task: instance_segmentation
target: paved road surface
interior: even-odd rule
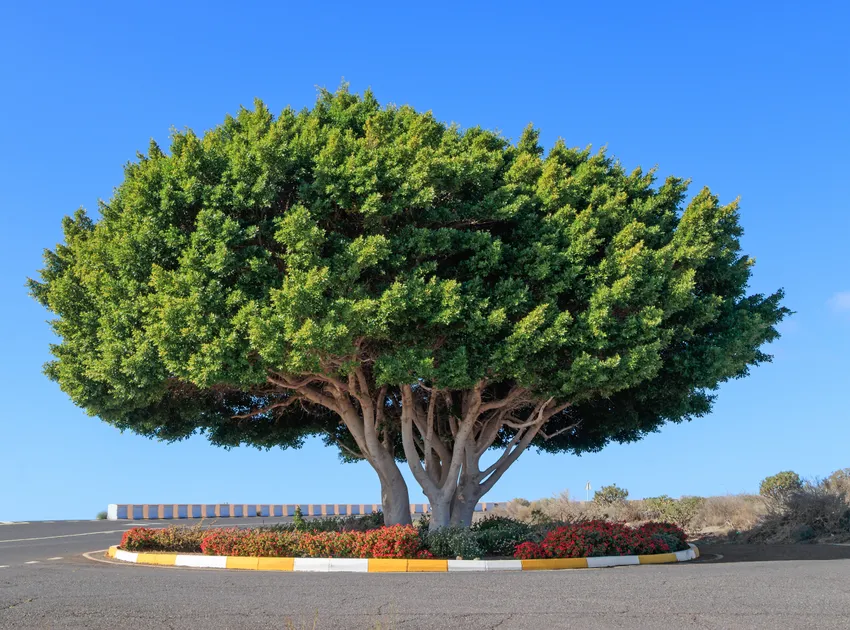
[[[90,521],[50,521],[0,525],[0,567],[14,567],[30,562],[44,562],[51,558],[77,555],[93,550],[104,549],[119,542],[124,531],[132,527],[141,525],[157,527],[175,523],[191,525],[201,521],[182,519],[178,521],[108,521],[104,520]],[[291,518],[234,518],[232,519],[219,519],[215,524],[219,526],[242,525],[248,524],[257,525],[288,521]]]
[[[262,627],[289,630],[462,628],[471,630],[563,628],[736,629],[801,628],[850,629],[850,548],[801,546],[777,549],[768,556],[751,548],[731,546],[704,547],[704,558],[694,563],[574,571],[471,574],[303,574],[157,568],[92,562],[77,552],[104,548],[117,540],[126,524],[100,523],[75,524],[73,533],[100,532],[95,534],[42,541],[0,542],[0,579],[0,628],[70,628],[115,629],[202,628],[206,630]],[[34,524],[27,533],[63,535],[73,524],[52,528]],[[38,564],[22,564],[36,553],[63,555],[61,560],[40,559]],[[10,528],[22,526],[0,526],[0,541],[11,541]],[[756,557],[770,557],[773,561],[751,561]],[[725,553],[721,560],[712,553]]]

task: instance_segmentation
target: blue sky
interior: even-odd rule
[[[587,479],[596,487],[616,481],[634,496],[735,493],[755,490],[762,477],[786,469],[817,477],[850,464],[850,413],[847,401],[850,348],[850,288],[848,182],[850,134],[850,56],[845,43],[850,13],[845,2],[692,3],[369,3],[89,3],[3,3],[0,7],[0,195],[0,395],[0,520],[90,518],[111,502],[377,502],[378,482],[368,466],[343,464],[317,441],[298,451],[219,450],[199,438],[169,446],[118,431],[77,409],[41,372],[51,338],[46,312],[27,296],[24,281],[40,267],[42,250],[61,239],[60,218],[82,205],[92,210],[122,180],[122,166],[153,137],[165,145],[171,127],[206,130],[258,96],[274,110],[312,105],[317,86],[336,87],[344,77],[357,92],[371,86],[380,100],[433,110],[439,119],[497,129],[515,139],[530,120],[540,128],[547,147],[560,135],[572,146],[605,145],[629,168],[640,165],[693,179],[693,190],[708,184],[725,202],[740,195],[745,250],[757,259],[752,290],[767,292],[783,286],[795,315],[782,326],[783,338],[771,346],[775,363],[757,368],[749,378],[722,386],[714,414],[687,425],[674,425],[640,442],[581,457],[525,454],[486,498],[546,497],[565,489],[580,498]],[[411,486],[411,500],[423,500]]]

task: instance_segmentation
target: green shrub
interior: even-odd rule
[[[706,500],[702,497],[683,497],[677,500],[665,495],[657,497],[643,499],[646,512],[644,516],[649,520],[657,520],[674,523],[684,528],[689,527]]]
[[[96,518],[98,520],[106,520],[108,516],[108,515],[106,511],[102,511],[97,513]]]
[[[283,532],[300,531],[313,533],[326,532],[335,532],[366,531],[383,528],[383,514],[379,512],[372,514],[347,516],[343,517],[330,516],[311,519],[305,519],[300,513],[300,508],[296,508],[292,523],[280,523],[261,527],[256,529],[268,531]]]
[[[610,506],[625,503],[629,494],[628,490],[618,487],[615,483],[607,486],[604,486],[594,493],[593,502],[603,506]]]
[[[292,524],[296,530],[303,530],[306,523],[301,509],[299,504],[295,509]]]
[[[763,479],[759,489],[760,495],[765,498],[779,503],[783,503],[793,494],[800,491],[803,486],[802,480],[798,474],[792,471],[784,471]]]
[[[382,512],[380,511],[371,514],[357,515],[353,515],[341,518],[342,531],[367,531],[384,527],[384,517]]]
[[[516,544],[527,541],[532,528],[527,524],[512,518],[500,516],[490,516],[473,524],[471,529],[476,535],[479,546],[485,555],[502,556],[513,556]]]
[[[424,540],[427,535],[430,524],[430,513],[425,513],[420,516],[418,520],[413,523],[415,527],[419,530],[420,534]]]
[[[530,530],[529,525],[516,519],[510,517],[495,515],[490,515],[474,523],[470,528],[474,531],[480,531],[494,529],[502,530],[507,529],[521,532],[525,534]]]
[[[527,538],[510,529],[487,529],[476,532],[476,539],[483,555],[494,556],[513,556],[516,546],[526,541]]]
[[[465,527],[444,527],[427,534],[425,541],[427,549],[436,557],[451,558],[460,557],[466,559],[480,558],[484,554],[475,532]]]

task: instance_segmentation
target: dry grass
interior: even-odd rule
[[[737,495],[716,496],[707,498],[697,513],[691,526],[695,531],[740,531],[747,530],[755,526],[767,513],[767,507],[764,500],[760,496],[754,495],[741,494]]]
[[[744,536],[749,542],[772,543],[797,542],[843,542],[850,541],[850,506],[846,486],[837,486],[828,480],[808,482],[800,491],[790,495],[780,503],[769,505],[768,513]]]
[[[515,499],[507,504],[501,512],[506,515],[528,523],[559,522],[576,522],[595,519],[614,521],[635,524],[652,520],[665,520],[678,522],[686,528],[693,529],[691,521],[705,522],[709,518],[718,519],[712,512],[702,516],[696,504],[691,506],[690,511],[680,510],[676,514],[659,511],[658,500],[629,500],[606,504],[598,502],[572,501],[566,491],[557,496],[533,501],[522,499]],[[669,498],[668,501],[678,507],[680,503]],[[695,519],[694,514],[701,515]]]
[[[572,501],[566,491],[554,497],[533,501],[514,499],[501,510],[503,514],[530,523],[573,522],[598,519],[636,524],[652,520],[674,522],[686,529],[691,535],[718,535],[760,543],[808,542],[812,541],[837,542],[850,541],[850,467],[832,473],[829,477],[805,482],[802,489],[770,498],[746,494],[708,497],[683,497],[676,500],[666,496],[637,500],[625,500],[606,503],[602,501]]]

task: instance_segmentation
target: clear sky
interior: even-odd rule
[[[661,2],[311,3],[264,2],[24,3],[0,2],[0,387],[0,521],[92,517],[112,502],[378,502],[377,478],[367,466],[342,464],[317,441],[298,451],[219,450],[199,438],[170,446],[120,432],[79,410],[40,372],[52,340],[45,311],[27,296],[24,282],[40,268],[42,251],[61,239],[60,218],[82,205],[91,210],[122,180],[122,166],[154,138],[166,147],[170,127],[206,130],[258,96],[274,110],[312,105],[317,85],[334,89],[344,77],[357,92],[371,86],[379,99],[431,110],[442,120],[497,129],[513,139],[530,120],[541,129],[546,147],[561,135],[570,146],[605,145],[629,168],[639,165],[693,179],[693,190],[708,184],[725,202],[741,196],[745,251],[757,259],[752,291],[787,290],[787,305],[796,312],[771,348],[775,363],[757,368],[749,378],[722,386],[714,414],[687,425],[673,425],[640,442],[581,457],[525,454],[485,499],[540,498],[566,489],[579,498],[588,479],[595,488],[615,481],[636,496],[754,492],[761,478],[786,468],[815,477],[850,465],[850,281],[848,189],[850,178],[850,50],[846,44],[850,13],[846,1]],[[423,500],[412,485],[411,500]]]

